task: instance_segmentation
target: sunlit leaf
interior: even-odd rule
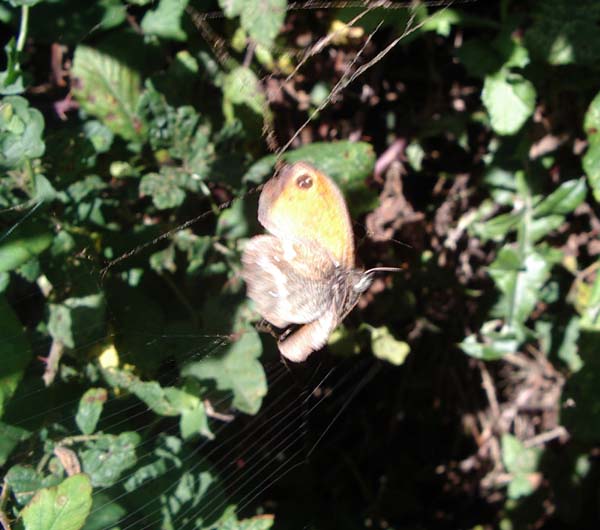
[[[228,19],[239,16],[241,25],[251,38],[256,42],[268,48],[270,48],[282,25],[286,14],[287,2],[284,0],[219,0],[219,3]]]
[[[385,326],[371,329],[371,345],[373,353],[376,357],[389,362],[394,365],[398,366],[402,364],[410,352],[410,347],[408,343],[396,339],[391,333],[388,327]]]
[[[45,145],[42,136],[44,129],[44,120],[42,114],[36,109],[30,108],[27,100],[19,96],[7,96],[0,101],[0,169],[10,169],[19,165],[24,161],[42,156],[45,151]]]
[[[26,530],[77,530],[82,528],[91,508],[92,500],[90,479],[84,474],[79,474],[68,478],[57,486],[40,490],[35,495],[23,510],[21,516]]]
[[[96,426],[102,412],[103,406],[107,399],[107,391],[103,388],[92,388],[87,390],[81,398],[75,420],[80,430],[84,434],[92,434],[96,430]]]
[[[72,92],[84,110],[97,118],[113,132],[127,140],[141,140],[145,135],[146,126],[141,120],[137,113],[137,107],[141,92],[141,80],[140,73],[114,56],[100,50],[85,45],[81,45],[76,48],[73,61],[72,74],[73,79]]]
[[[214,380],[219,390],[230,390],[233,394],[233,405],[241,411],[250,414],[255,414],[259,409],[267,390],[265,373],[258,359],[262,352],[261,342],[256,331],[248,329],[229,345],[225,350],[212,357],[189,363],[183,370],[184,375],[192,376],[200,380]]]
[[[486,76],[482,93],[482,100],[490,116],[492,126],[495,132],[501,135],[511,135],[516,133],[533,113],[536,99],[536,91],[532,83],[519,74],[503,69],[495,74]]]
[[[122,433],[117,436],[107,434],[96,440],[87,442],[85,448],[79,451],[81,463],[83,470],[90,478],[93,487],[108,487],[114,484],[128,468],[135,466],[137,458],[136,453],[136,447],[140,444],[141,438],[138,433],[131,431]]]
[[[186,35],[181,26],[181,20],[189,0],[160,0],[156,9],[147,12],[141,22],[141,28],[145,33],[165,38],[182,41],[186,39]]]

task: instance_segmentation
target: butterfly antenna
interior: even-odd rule
[[[377,268],[372,268],[365,271],[365,274],[370,274],[378,272],[399,272],[403,269],[400,268],[390,267],[375,267]]]

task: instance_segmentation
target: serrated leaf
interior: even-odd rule
[[[72,93],[85,111],[96,117],[114,133],[129,141],[140,141],[146,136],[146,126],[137,114],[137,107],[141,92],[141,78],[140,73],[125,63],[120,61],[114,56],[100,50],[83,45],[79,45],[75,51],[71,75],[73,79],[72,86]]]
[[[172,171],[166,174],[152,173],[143,176],[140,182],[139,189],[140,196],[150,196],[155,206],[159,209],[167,209],[174,208],[181,205],[185,199],[186,195],[185,191],[179,187],[180,180],[178,175]]]
[[[252,329],[244,331],[238,339],[233,341],[223,352],[212,357],[188,364],[182,371],[183,375],[192,376],[200,380],[215,380],[218,390],[230,390],[233,394],[233,405],[241,411],[250,414],[255,414],[260,408],[263,398],[266,394],[267,390],[265,373],[258,359],[262,352],[262,345],[257,332]]]
[[[494,74],[486,76],[482,93],[482,100],[490,116],[491,124],[495,132],[501,135],[511,135],[516,133],[533,113],[535,108],[536,92],[532,83],[519,74],[503,69]]]
[[[79,451],[79,455],[84,472],[89,475],[93,487],[108,487],[116,483],[124,471],[134,466],[137,460],[136,447],[140,444],[141,438],[136,432],[128,431],[117,435],[105,435],[98,439],[86,443],[86,448]]]
[[[235,120],[235,106],[241,106],[246,107],[258,116],[269,116],[269,109],[264,95],[259,84],[258,79],[252,70],[246,67],[241,66],[235,68],[223,77],[222,85],[223,93],[223,111],[228,121],[231,122]]]
[[[7,96],[0,101],[0,169],[11,169],[17,167],[25,160],[41,157],[45,151],[45,146],[42,136],[44,129],[44,120],[42,114],[36,109],[30,108],[27,100],[19,96]]]
[[[148,11],[144,16],[141,23],[141,27],[144,33],[164,38],[182,41],[186,40],[186,35],[181,26],[181,21],[189,0],[160,0],[157,8],[153,10]]]
[[[95,432],[97,423],[101,415],[104,404],[107,399],[107,391],[103,388],[92,388],[87,390],[80,400],[78,410],[75,419],[77,425],[83,434],[91,434]]]
[[[242,27],[251,38],[257,43],[267,48],[271,48],[274,40],[283,24],[285,18],[287,6],[286,0],[219,0],[219,4],[228,18],[240,16],[240,22]]]
[[[92,506],[91,486],[90,479],[84,474],[79,474],[68,478],[57,486],[39,490],[20,514],[26,530],[79,530],[83,526]]]

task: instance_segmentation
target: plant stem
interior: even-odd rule
[[[28,28],[29,10],[29,6],[23,5],[21,8],[21,16],[18,39],[16,44],[16,48],[17,52],[22,52],[24,47],[27,35]]]

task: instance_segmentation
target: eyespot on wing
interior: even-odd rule
[[[354,264],[354,240],[351,222],[346,203],[341,192],[333,180],[309,164],[301,161],[290,166],[286,166],[266,183],[260,196],[258,217],[261,224],[271,233],[282,239],[308,240],[315,241],[329,252],[336,262],[345,268],[352,268]]]

